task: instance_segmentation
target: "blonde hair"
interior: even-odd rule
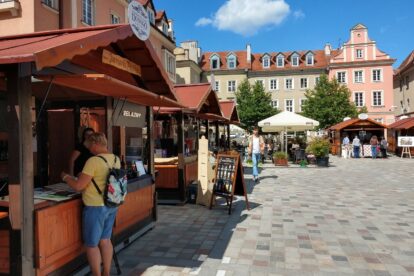
[[[106,147],[108,143],[104,133],[96,132],[94,134],[93,132],[90,136],[89,135],[85,141],[85,146],[89,148],[92,144],[95,144]]]

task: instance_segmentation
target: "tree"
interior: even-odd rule
[[[355,104],[350,101],[351,92],[346,86],[338,83],[336,79],[330,81],[326,75],[321,75],[319,81],[313,89],[308,89],[305,94],[306,99],[302,107],[302,114],[307,117],[309,117],[320,122],[319,128],[325,128],[336,124],[342,121],[346,117],[354,118],[358,115],[359,111]],[[366,110],[362,108],[361,111]]]
[[[258,122],[264,119],[274,115],[279,111],[271,106],[271,94],[265,91],[263,86],[261,82],[257,82],[252,86],[246,78],[239,86],[236,93],[236,99],[238,106],[238,112],[241,124],[242,127],[251,131],[253,127],[257,125]]]

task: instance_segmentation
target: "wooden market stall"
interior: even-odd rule
[[[184,204],[187,200],[187,193],[189,184],[198,178],[197,166],[198,138],[204,133],[200,133],[200,117],[211,115],[223,119],[217,96],[208,82],[203,84],[181,85],[175,85],[175,91],[178,102],[185,107],[181,109],[173,108],[155,108],[154,121],[155,119],[155,150],[156,154],[155,163],[155,168],[159,174],[156,180],[156,190],[158,194],[158,201],[161,203]]]
[[[371,119],[364,119],[354,118],[339,123],[329,128],[331,141],[331,154],[341,156],[342,140],[347,134],[352,144],[353,137],[358,136],[361,143],[361,152],[363,157],[371,156],[371,149],[369,143],[372,136],[375,135],[380,139],[381,137],[385,137],[386,131],[386,126],[382,124]]]
[[[387,138],[388,146],[388,151],[392,152],[395,154],[400,156],[402,148],[398,146],[398,137],[407,136],[414,136],[414,117],[409,117],[411,118],[407,118],[401,119],[389,125],[388,126]],[[410,147],[411,155],[414,155],[414,147]]]
[[[227,119],[227,125],[226,123],[227,133],[227,138],[228,148],[230,148],[230,124],[236,125],[240,125],[240,121],[237,109],[236,102],[230,100],[228,101],[220,101],[220,107],[222,111],[223,115],[223,117]]]
[[[78,135],[84,127],[93,126],[96,130],[106,133],[110,150],[121,157],[129,171],[128,190],[126,201],[119,209],[114,228],[114,245],[128,244],[134,238],[154,227],[156,216],[153,152],[154,147],[152,134],[153,116],[152,106],[182,107],[176,101],[172,85],[150,42],[136,39],[129,25],[113,25],[78,29],[51,31],[0,38],[0,67],[6,87],[0,93],[0,114],[5,115],[6,121],[0,121],[0,138],[8,144],[0,164],[0,175],[8,180],[8,193],[0,199],[1,208],[9,217],[0,220],[0,273],[15,275],[67,275],[86,264],[81,238],[81,219],[82,203],[79,194],[71,197],[56,193],[63,201],[39,200],[39,192],[50,191],[68,192],[68,186],[61,183],[59,173],[68,169],[69,157],[78,139]],[[147,174],[138,175],[134,167],[135,161],[141,161],[146,164]]]

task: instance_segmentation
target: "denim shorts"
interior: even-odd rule
[[[112,230],[118,208],[109,208],[105,206],[84,206],[83,210],[82,219],[82,232],[84,245],[88,247],[94,247],[98,246],[100,240],[105,239],[111,239]]]

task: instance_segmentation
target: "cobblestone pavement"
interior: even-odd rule
[[[387,160],[351,159],[347,160],[331,157],[332,164],[331,168],[276,168],[272,165],[265,165],[259,183],[254,185],[246,169],[251,210],[246,212],[243,198],[237,201],[232,215],[228,216],[224,205],[209,210],[202,206],[191,205],[181,206],[159,206],[159,220],[155,228],[119,253],[120,262],[125,275],[243,275],[414,275],[414,160],[391,158]]]

